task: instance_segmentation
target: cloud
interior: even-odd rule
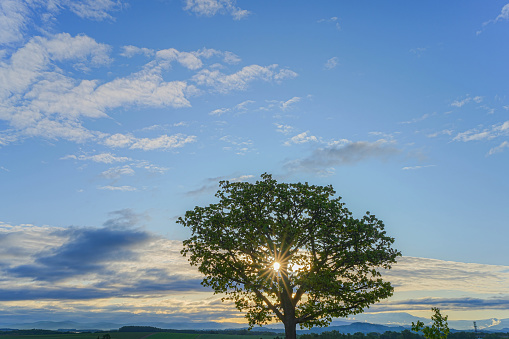
[[[419,122],[425,120],[430,117],[430,114],[426,113],[427,114],[423,114],[421,117],[412,119],[412,120],[401,122],[399,123],[402,124],[411,124]]]
[[[288,125],[287,125],[276,123],[273,124],[277,127],[276,131],[285,135],[287,135],[293,131],[294,129],[292,126]]]
[[[146,48],[142,48],[130,45],[126,46],[121,47],[123,51],[121,54],[122,56],[127,57],[129,58],[139,54],[142,54],[150,57],[155,55],[155,50]]]
[[[154,138],[137,138],[129,134],[122,134],[118,133],[106,138],[103,142],[106,146],[117,148],[124,148],[128,147],[131,149],[140,149],[146,151],[160,149],[171,149],[180,148],[189,143],[195,142],[197,138],[196,136],[190,136],[180,133],[173,135],[164,135]]]
[[[429,134],[425,135],[430,138],[432,138],[436,137],[440,135],[449,135],[449,136],[453,134],[453,130],[450,130],[446,129],[444,130],[438,131],[434,133]]]
[[[55,16],[64,10],[68,10],[82,18],[100,21],[106,19],[113,19],[110,12],[116,11],[122,8],[122,1],[104,0],[86,0],[82,1],[64,0],[41,1],[23,0],[3,0],[0,9],[0,44],[10,44],[22,41],[25,37],[25,33],[31,28],[44,31]],[[41,21],[40,27],[35,23]]]
[[[180,80],[170,81],[164,80],[163,74],[176,63],[192,71],[197,71],[204,66],[201,58],[222,57],[226,62],[233,63],[241,60],[231,52],[223,52],[211,49],[203,49],[193,52],[182,52],[172,48],[157,51],[133,46],[124,46],[122,55],[130,57],[141,52],[152,59],[137,72],[102,83],[98,80],[90,79],[77,79],[75,74],[63,71],[62,66],[70,63],[78,71],[87,71],[91,68],[104,66],[113,62],[110,56],[111,46],[99,43],[85,35],[72,36],[66,33],[52,36],[32,38],[22,47],[14,51],[6,61],[0,65],[0,98],[3,104],[0,108],[0,119],[7,121],[11,128],[8,134],[2,138],[2,144],[25,137],[41,137],[55,140],[63,139],[81,143],[88,141],[100,141],[107,137],[107,144],[114,147],[124,147],[129,144],[132,148],[150,149],[175,147],[172,140],[180,136],[161,136],[155,140],[132,139],[130,135],[108,137],[105,133],[89,130],[82,125],[85,119],[107,118],[110,110],[121,107],[138,106],[143,107],[169,107],[176,108],[187,107],[191,105],[187,97],[200,92],[196,87]],[[216,85],[223,93],[233,89],[245,89],[250,81],[260,77],[268,77],[272,80],[284,78],[284,70],[279,70],[274,67],[265,68],[255,65],[248,66],[233,75],[222,75],[217,73]],[[193,137],[189,136],[186,142],[190,142]],[[197,72],[196,77],[203,73]]]
[[[64,157],[61,158],[62,160],[71,159],[82,161],[91,161],[101,163],[111,164],[117,162],[123,162],[130,161],[131,159],[127,157],[118,157],[113,154],[109,153],[99,153],[101,154],[91,155],[78,155],[80,156],[72,155],[68,155]]]
[[[289,146],[293,144],[301,144],[311,142],[318,142],[318,138],[315,136],[308,136],[309,130],[305,132],[301,133],[292,137],[284,143],[285,146]]]
[[[164,135],[157,138],[149,139],[151,138],[141,138],[136,140],[130,147],[130,149],[141,149],[147,151],[147,150],[164,149],[171,149],[183,147],[187,143],[196,142],[196,136],[187,136],[180,133],[172,136]]]
[[[236,6],[236,0],[186,0],[186,5],[184,8],[184,10],[193,12],[201,16],[206,16],[210,17],[219,14],[223,14],[227,13],[231,15],[235,20],[239,20],[248,16],[251,13]]]
[[[229,135],[226,135],[218,139],[229,144],[233,146],[229,146],[223,147],[223,150],[228,151],[232,151],[236,153],[234,154],[240,155],[244,155],[249,152],[253,151],[252,144],[253,144],[252,140],[240,137],[233,136]]]
[[[239,71],[235,73],[227,75],[222,73],[218,70],[213,70],[213,71],[206,69],[202,70],[192,77],[192,80],[198,84],[214,88],[217,92],[226,93],[235,90],[245,90],[250,82],[257,80],[269,81],[274,80],[279,81],[288,78],[294,77],[298,74],[290,70],[282,69],[277,71],[278,66],[274,63],[273,65],[267,66],[252,65],[244,67]]]
[[[82,276],[92,273],[106,273],[106,268],[109,263],[117,261],[131,261],[136,259],[137,255],[132,249],[143,245],[150,240],[150,235],[142,231],[113,228],[71,228],[58,230],[56,235],[69,239],[62,245],[40,253],[32,264],[16,266],[10,268],[6,271],[16,277],[27,277],[35,280],[50,281],[59,281],[78,276]]]
[[[29,20],[30,12],[28,6],[24,2],[17,0],[5,0],[1,2],[0,11],[0,44],[7,44],[19,41],[23,39],[23,32]]]
[[[504,151],[505,148],[509,148],[509,142],[507,141],[505,141],[500,144],[500,145],[490,149],[488,153],[488,155],[492,155]]]
[[[196,189],[186,192],[186,195],[191,197],[195,196],[206,195],[204,194],[214,193],[218,188],[218,184],[220,181],[227,180],[233,182],[248,181],[254,178],[254,175],[239,175],[241,176],[229,177],[224,176],[209,178],[205,179],[205,183],[200,187]]]
[[[461,107],[468,103],[473,99],[469,97],[466,98],[462,100],[456,100],[451,103],[451,106],[457,107]]]
[[[483,26],[485,26],[491,23],[496,23],[503,20],[508,20],[509,18],[509,3],[502,7],[500,14],[494,19],[489,20],[483,23]],[[481,30],[477,32],[477,36],[478,35],[483,32]]]
[[[0,222],[0,300],[4,302],[2,312],[10,312],[11,316],[19,313],[26,319],[36,314],[39,318],[42,314],[62,319],[69,317],[112,319],[116,317],[120,319],[136,314],[137,320],[173,319],[178,316],[180,320],[201,319],[218,320],[222,318],[240,316],[231,303],[221,303],[220,296],[213,296],[210,290],[201,286],[202,275],[180,254],[182,242],[164,238],[138,228],[149,217],[127,209],[112,212],[101,227],[58,227],[26,225],[13,226]],[[509,291],[509,267],[503,266],[466,263],[411,257],[401,257],[392,269],[382,272],[384,279],[390,281],[395,287],[395,293],[392,298],[372,306],[371,311],[389,311],[428,310],[431,305],[439,305],[445,308],[463,310],[492,310],[507,307]],[[214,185],[217,189],[217,182],[226,177],[208,178],[204,186]],[[251,180],[253,175],[235,175],[230,180]],[[416,298],[414,293],[425,293],[425,298]]]
[[[96,20],[113,19],[109,13],[109,12],[119,10],[122,6],[122,1],[106,0],[90,0],[76,1],[69,0],[61,2],[68,6],[71,11],[80,17],[88,19]]]
[[[123,165],[125,166],[111,168],[101,173],[101,176],[107,179],[117,179],[121,177],[126,175],[131,176],[135,174],[135,171],[128,165]]]
[[[333,57],[329,59],[328,59],[324,65],[324,67],[325,69],[330,70],[336,68],[339,63],[339,58],[337,57]]]
[[[332,17],[328,19],[321,19],[316,22],[321,23],[323,23],[334,24],[334,25],[337,30],[341,30],[341,26],[340,26],[338,21],[338,17]]]
[[[102,190],[116,191],[129,192],[133,191],[137,191],[137,188],[130,186],[125,185],[123,186],[117,186],[105,185],[107,186],[103,186],[97,187]]]
[[[435,167],[437,165],[421,165],[419,166],[411,166],[403,167],[402,170],[417,170],[419,169],[431,167]]]
[[[421,48],[414,48],[409,50],[409,52],[417,56],[418,57],[422,56],[422,54],[428,49],[424,47],[419,47]]]
[[[290,110],[293,105],[294,104],[300,101],[301,99],[300,97],[296,97],[296,96],[284,102],[281,102],[280,106],[283,111]]]
[[[234,113],[241,114],[246,112],[247,110],[247,106],[253,103],[255,103],[255,101],[251,100],[246,100],[230,108],[224,108],[216,109],[210,112],[209,115],[215,115],[219,116],[224,114],[227,113]]]
[[[369,159],[376,158],[383,160],[398,154],[402,151],[396,147],[395,141],[389,141],[384,139],[380,139],[374,142],[362,141],[355,142],[345,141],[330,144],[325,147],[318,148],[313,151],[311,155],[303,158],[287,162],[285,165],[286,170],[295,171],[314,172],[320,174],[324,174],[329,173],[333,170],[332,166],[340,166],[352,164]]]
[[[102,308],[100,299],[106,299],[106,304],[111,304],[113,298],[137,298],[139,303],[142,297],[157,298],[164,294],[167,299],[172,293],[178,294],[186,291],[205,292],[204,288],[200,286],[201,276],[180,254],[181,242],[169,240],[136,228],[147,216],[134,213],[130,208],[109,213],[111,217],[100,227],[73,227],[67,228],[27,225],[13,226],[0,222],[0,271],[2,275],[0,282],[0,301],[33,300],[54,300],[69,312],[74,312],[73,300],[94,300],[94,309],[99,312]],[[157,299],[151,299],[152,305]],[[56,311],[61,308],[50,308]]]
[[[463,132],[457,134],[453,139],[455,141],[461,141],[465,142],[469,141],[490,140],[500,136],[504,136],[509,134],[509,120],[499,124],[493,125],[489,128],[486,128],[482,130],[477,129],[473,129]]]

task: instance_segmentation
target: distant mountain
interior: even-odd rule
[[[116,330],[124,326],[150,326],[165,329],[169,329],[184,330],[188,329],[201,330],[214,330],[243,329],[247,327],[246,324],[230,323],[204,322],[199,323],[187,322],[161,322],[139,321],[139,319],[130,323],[96,322],[81,323],[73,321],[43,321],[28,323],[0,323],[0,328],[19,329],[38,329],[51,330],[66,329],[89,330]],[[386,331],[400,331],[410,328],[412,322],[422,321],[427,325],[431,323],[430,319],[415,317],[407,313],[382,313],[378,314],[362,314],[346,319],[333,321],[329,327],[323,328],[314,328],[310,330],[299,330],[298,333],[318,333],[335,330],[342,333],[353,333],[360,332],[364,333],[375,332],[382,333]],[[509,319],[497,319],[493,318],[476,321],[479,330],[487,332],[509,332]],[[448,321],[450,329],[464,331],[473,331],[473,321],[460,320],[462,321]],[[253,331],[262,331],[267,330],[275,332],[283,332],[285,327],[281,324],[274,324],[269,326],[255,327]]]
[[[317,327],[307,331],[297,331],[301,334],[306,333],[321,333],[327,331],[332,331],[334,330],[345,334],[349,333],[352,334],[360,332],[363,333],[370,333],[372,332],[383,333],[387,331],[400,332],[408,328],[401,326],[390,326],[360,322],[357,322],[346,325],[338,326],[331,326],[323,328]]]

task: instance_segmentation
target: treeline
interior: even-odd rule
[[[360,332],[354,334],[342,333],[335,330],[334,331],[318,333],[305,334],[299,335],[299,339],[423,339],[423,336],[409,330],[405,330],[398,332],[388,331],[384,333],[378,333],[374,332],[365,334]],[[507,338],[509,337],[509,333],[483,333],[480,335],[473,332],[450,332],[447,339],[476,339],[480,337],[484,339],[496,339]]]
[[[185,330],[167,329],[163,329],[155,327],[149,326],[122,326],[117,332],[166,332],[175,333],[198,334],[215,334],[238,335],[276,335],[276,333],[269,331],[250,331],[246,329],[238,329],[216,330]]]

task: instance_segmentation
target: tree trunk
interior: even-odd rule
[[[285,328],[285,338],[288,339],[296,339],[296,319],[294,318],[292,319],[286,319],[285,324],[284,322]]]

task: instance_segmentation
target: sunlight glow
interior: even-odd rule
[[[279,270],[280,266],[281,265],[277,262],[274,262],[273,267],[274,270],[277,271]]]

